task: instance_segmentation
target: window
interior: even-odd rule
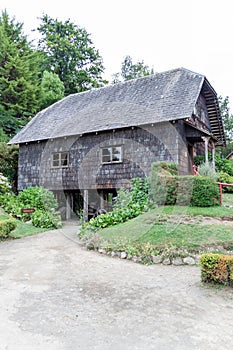
[[[102,148],[102,163],[117,163],[122,162],[122,146],[111,146],[113,147],[108,147]]]
[[[68,167],[68,152],[57,152],[52,154],[52,167]]]

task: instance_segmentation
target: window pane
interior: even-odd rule
[[[107,163],[105,162],[110,162],[111,160],[110,155],[103,155],[102,158],[102,162]]]
[[[61,165],[63,166],[67,166],[68,164],[68,154],[66,153],[62,153],[61,156]]]
[[[102,154],[103,156],[108,155],[110,156],[111,152],[110,148],[103,148],[102,150]]]
[[[53,153],[52,156],[52,166],[55,167],[59,167],[59,153]]]
[[[59,153],[54,153],[53,156],[53,161],[59,160]]]
[[[53,160],[52,165],[54,167],[59,167],[59,160]]]
[[[112,161],[115,162],[121,161],[121,147],[113,147],[112,150]]]
[[[111,148],[103,148],[102,151],[102,162],[104,163],[111,162]]]

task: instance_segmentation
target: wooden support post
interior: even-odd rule
[[[66,195],[66,220],[69,220],[71,217],[71,212],[70,199],[70,195],[68,192]]]
[[[104,197],[103,199],[104,194],[103,191],[101,191],[100,196],[100,209],[104,209]]]
[[[205,163],[207,164],[209,163],[208,158],[208,145],[210,138],[210,137],[203,136],[202,139],[205,143]]]
[[[83,201],[83,205],[84,221],[87,222],[88,220],[88,190],[86,189],[84,190]]]
[[[212,142],[212,166],[215,171],[215,144],[216,143]]]

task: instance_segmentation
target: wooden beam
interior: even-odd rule
[[[70,195],[68,192],[66,195],[66,220],[69,220],[71,217],[71,204]]]
[[[83,201],[83,205],[84,221],[87,222],[88,220],[88,190],[86,189],[84,190]]]

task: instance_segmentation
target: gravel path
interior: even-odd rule
[[[172,266],[154,265],[149,267],[87,251],[79,245],[76,237],[77,227],[73,225],[67,225],[62,229],[43,233],[36,236],[0,243],[0,350],[90,350],[142,350],[146,349],[165,350],[231,350],[233,342],[233,290],[229,288],[220,288],[204,286],[200,281],[200,268],[195,266]]]

